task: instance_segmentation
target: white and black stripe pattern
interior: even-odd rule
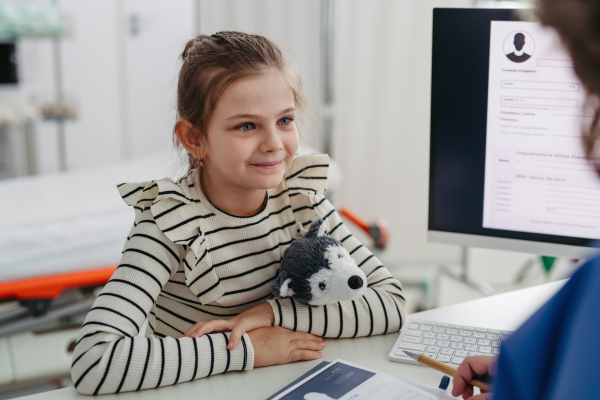
[[[182,334],[194,321],[190,318],[200,311],[161,295],[164,287],[171,278],[171,269],[180,268],[183,248],[174,244],[165,237],[155,224],[138,224],[126,248],[141,251],[125,251],[120,265],[97,299],[84,322],[73,356],[72,376],[78,392],[88,394],[117,393],[174,384],[178,382],[205,377],[231,370],[252,369],[253,353],[251,346],[240,346],[231,352],[226,347],[229,334],[217,333],[197,339],[181,338]],[[155,335],[147,338],[136,335],[148,314],[152,328],[156,330]],[[160,320],[172,324],[174,330],[169,330]],[[146,218],[148,210],[141,214]],[[160,239],[160,245],[154,239]]]
[[[230,334],[218,333],[195,339],[181,337],[193,323],[230,317],[270,300],[278,326],[330,337],[351,337],[385,333],[397,330],[405,311],[400,285],[370,252],[351,235],[331,205],[323,196],[326,182],[328,159],[325,155],[310,155],[295,159],[281,184],[267,192],[269,197],[265,209],[255,216],[245,218],[231,216],[213,207],[195,182],[197,171],[193,171],[176,183],[169,180],[120,185],[119,190],[127,204],[136,207],[136,219],[124,248],[121,263],[90,310],[81,330],[73,356],[72,375],[78,392],[89,394],[117,393],[174,384],[234,370],[252,369],[254,361],[253,349],[247,334],[234,351],[226,349]],[[316,216],[324,217],[331,236],[341,239],[368,276],[369,288],[362,299],[312,309],[287,299],[272,301],[271,284],[277,275],[283,253],[293,240],[305,232],[309,221]],[[146,317],[148,321],[147,337],[139,336],[139,330]]]

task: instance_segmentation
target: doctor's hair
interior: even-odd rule
[[[600,0],[537,0],[537,16],[542,24],[554,28],[561,38],[573,61],[573,69],[587,90],[589,97],[588,104],[594,108],[595,114],[590,125],[584,128],[583,137],[584,148],[599,175],[600,173],[600,41]]]
[[[261,75],[270,70],[277,70],[290,86],[293,92],[296,109],[300,117],[308,116],[308,107],[307,100],[303,93],[301,77],[296,68],[290,63],[277,45],[263,36],[231,31],[223,31],[209,36],[202,34],[188,41],[181,55],[182,62],[177,89],[177,106],[178,120],[188,120],[200,132],[196,139],[198,144],[206,143],[208,138],[207,134],[208,124],[219,98],[228,87],[238,80]],[[188,152],[189,171],[196,167],[196,159]],[[182,146],[175,134],[174,135],[174,146]]]

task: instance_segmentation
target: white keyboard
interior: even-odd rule
[[[400,334],[394,346],[389,355],[391,361],[420,365],[417,361],[411,359],[404,353],[402,349],[424,354],[454,367],[458,367],[467,356],[482,355],[500,355],[500,342],[513,332],[442,323],[423,320],[409,319]]]

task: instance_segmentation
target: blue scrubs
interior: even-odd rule
[[[579,399],[600,399],[600,255],[581,266],[564,287],[513,334],[503,342],[494,384],[495,388],[494,400]]]

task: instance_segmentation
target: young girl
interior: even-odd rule
[[[221,32],[211,36],[201,35],[186,44],[178,86],[178,121],[175,128],[176,139],[189,153],[190,173],[176,182],[166,179],[117,186],[125,202],[135,208],[135,223],[126,242],[121,263],[87,315],[73,352],[72,377],[77,391],[86,394],[115,393],[169,385],[234,370],[321,358],[324,346],[322,337],[355,337],[399,331],[405,316],[405,303],[399,283],[366,248],[353,237],[325,196],[328,155],[315,154],[294,158],[299,142],[295,116],[306,107],[299,76],[286,61],[278,47],[264,37],[234,32]],[[284,251],[294,239],[304,234],[314,217],[324,218],[328,234],[341,241],[367,275],[368,289],[360,300],[311,308],[288,299],[272,300],[271,289]],[[137,336],[144,319],[148,318],[146,337]]]

